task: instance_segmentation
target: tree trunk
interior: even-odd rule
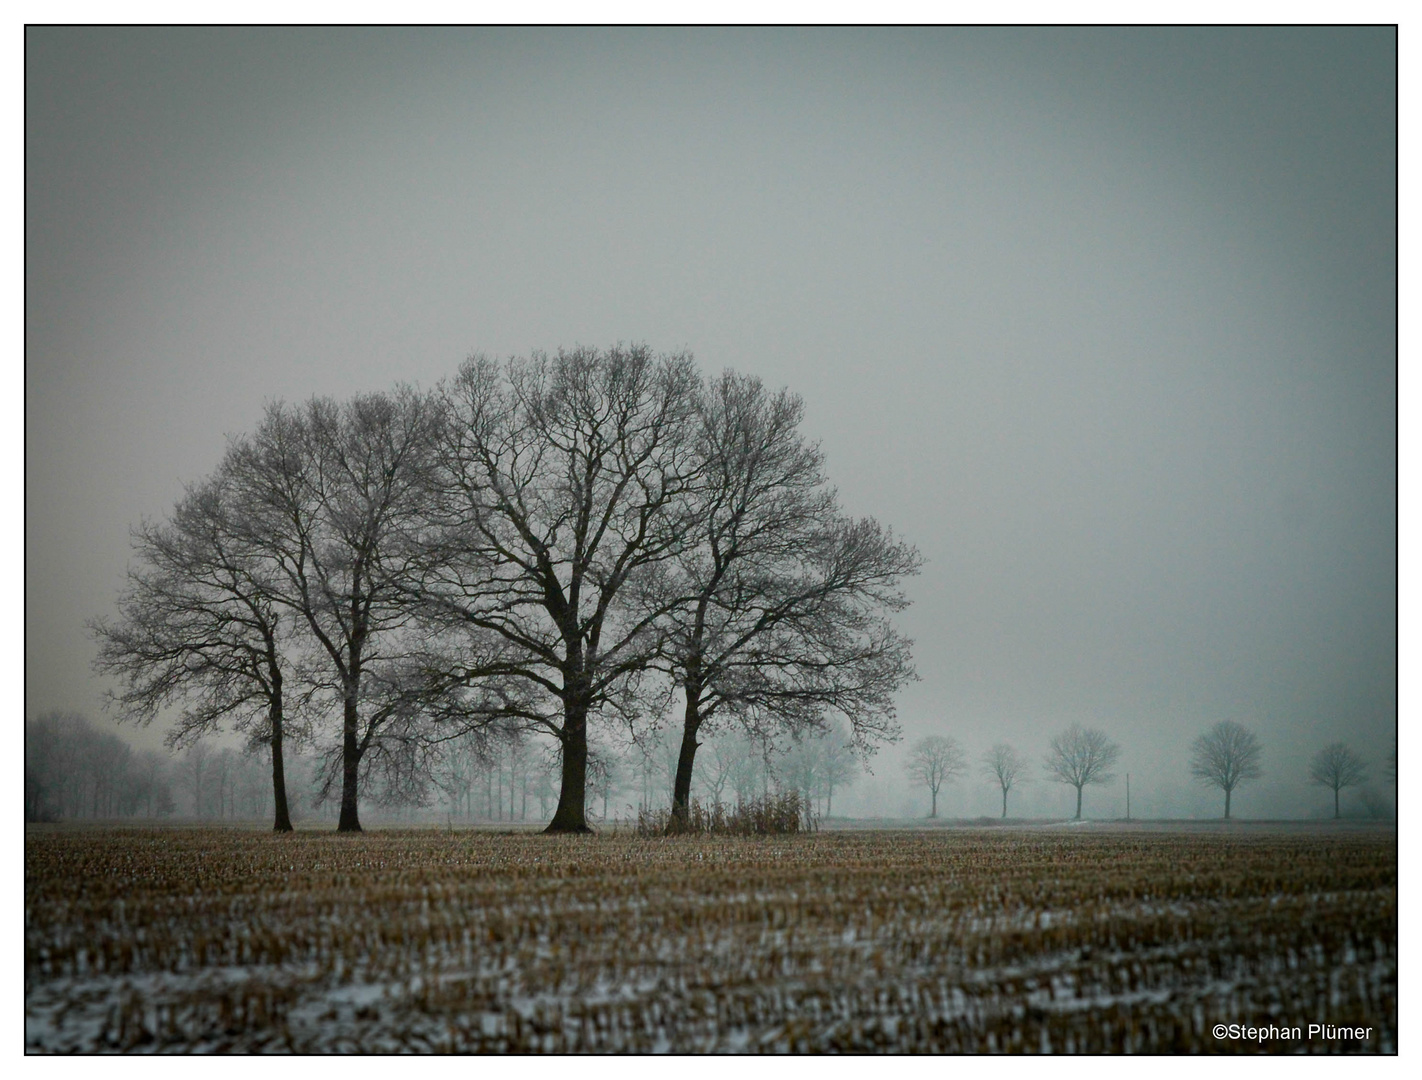
[[[1007,815],[1007,798],[1008,790],[1005,786],[1002,790],[1002,818],[1005,819]]]
[[[588,833],[592,831],[586,823],[587,701],[565,701],[564,724],[562,735],[562,779],[558,805],[545,833]]]
[[[931,788],[932,796],[932,807],[930,817],[935,818],[937,817],[936,808],[936,798],[938,793],[937,788]]]
[[[1231,815],[1231,789],[1226,787],[1225,792],[1226,799],[1225,804],[1225,812],[1224,816],[1226,820],[1229,820]]]
[[[274,832],[294,832],[289,813],[284,775],[283,729],[284,719],[283,715],[282,676],[274,666],[271,671],[272,683],[272,695],[269,712],[271,729],[272,776],[275,811]]]
[[[674,784],[669,832],[683,831],[688,821],[690,796],[696,751],[699,745],[696,738],[701,721],[699,710],[700,687],[687,684],[685,688],[686,702],[683,733]]]
[[[1082,814],[1082,786],[1078,785],[1077,788],[1077,797],[1076,820],[1081,820]]]
[[[1337,787],[1334,787],[1335,801],[1335,819],[1340,818],[1340,808],[1339,797],[1341,788]]]
[[[358,818],[358,772],[360,749],[357,737],[358,722],[357,701],[355,694],[348,692],[344,702],[342,763],[343,767],[341,806],[337,832],[358,832],[363,831]]]

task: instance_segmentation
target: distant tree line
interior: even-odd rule
[[[272,815],[272,791],[261,747],[216,746],[208,739],[191,740],[179,754],[135,749],[76,714],[49,713],[26,723],[25,821],[143,818],[213,821],[257,820]],[[453,823],[545,822],[557,799],[561,767],[554,742],[509,725],[474,729],[449,742],[437,759],[420,800],[387,808],[395,816],[412,809]],[[826,732],[766,745],[742,731],[724,731],[709,741],[707,753],[700,755],[692,789],[706,805],[746,806],[765,796],[793,791],[824,816],[832,813],[834,795],[853,785],[861,767],[843,724],[836,721]],[[589,819],[607,821],[669,806],[679,757],[679,741],[653,730],[640,741],[595,746],[590,752]],[[322,771],[320,758],[288,753],[288,804],[293,820],[324,816],[331,803],[322,799]]]
[[[97,622],[98,670],[115,677],[118,715],[145,724],[163,716],[174,749],[230,729],[267,757],[274,829],[291,829],[286,749],[311,749],[319,759],[318,791],[339,805],[339,830],[359,831],[361,798],[392,806],[423,805],[451,791],[472,808],[471,776],[522,797],[542,769],[558,771],[550,832],[585,832],[589,805],[612,798],[613,759],[597,756],[597,744],[674,745],[670,822],[684,821],[703,743],[730,731],[762,746],[808,746],[839,722],[845,746],[861,759],[898,736],[893,695],[913,674],[909,645],[889,620],[907,605],[901,584],[920,567],[919,555],[872,519],[846,516],[824,474],[821,451],[800,434],[801,401],[741,373],[704,378],[689,357],[618,347],[494,361],[476,356],[439,387],[270,406],[254,432],[233,439],[218,470],[190,487],[167,518],[134,529],[134,557],[116,618]],[[847,765],[816,763],[814,775],[842,774]],[[673,707],[682,713],[667,739],[659,735]]]
[[[1189,770],[1193,780],[1220,789],[1224,796],[1223,817],[1230,820],[1233,793],[1240,784],[1262,778],[1262,746],[1252,731],[1237,722],[1225,720],[1215,724],[1192,743]],[[1113,770],[1122,748],[1101,730],[1074,725],[1052,737],[1042,765],[1046,778],[1076,789],[1076,820],[1082,819],[1084,788],[1113,781],[1117,775]],[[960,743],[950,736],[928,736],[912,744],[904,768],[911,780],[930,789],[930,818],[936,818],[941,788],[967,773],[967,757]],[[1335,742],[1315,753],[1308,767],[1309,782],[1332,790],[1335,819],[1341,816],[1340,792],[1364,784],[1368,777],[1367,763],[1343,742]],[[996,743],[978,762],[983,775],[997,783],[1002,793],[1002,819],[1008,817],[1008,792],[1027,779],[1027,759],[1009,743]],[[1365,787],[1360,793],[1369,816],[1381,816],[1386,808],[1377,792]],[[1396,784],[1396,748],[1388,757],[1388,780]]]
[[[155,751],[137,752],[115,734],[96,730],[87,719],[76,714],[52,712],[25,722],[25,821],[30,822],[84,819],[166,816],[175,810],[167,755]]]

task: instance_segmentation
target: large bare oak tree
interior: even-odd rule
[[[435,415],[428,398],[406,388],[391,393],[359,395],[343,403],[315,397],[299,408],[272,404],[253,437],[234,443],[223,466],[242,509],[243,540],[271,564],[275,599],[301,619],[324,663],[320,681],[341,707],[341,742],[331,759],[340,776],[339,831],[360,831],[358,805],[362,760],[384,730],[409,721],[417,694],[408,683],[421,644],[404,633],[413,617],[401,579],[410,564],[408,533],[418,518]]]
[[[900,584],[920,567],[920,555],[870,519],[852,520],[842,515],[822,473],[822,454],[799,434],[803,403],[785,390],[772,394],[755,377],[728,372],[706,385],[698,400],[696,436],[701,480],[692,493],[687,538],[664,589],[684,594],[671,612],[664,662],[682,695],[684,713],[669,828],[685,825],[700,733],[723,712],[751,727],[768,724],[796,735],[824,726],[826,710],[847,719],[855,746],[865,754],[880,742],[897,738],[893,693],[914,675],[908,641],[893,631],[886,614],[908,606]]]
[[[508,712],[555,736],[561,748],[561,788],[549,832],[587,832],[588,723],[598,709],[623,704],[627,683],[646,669],[657,646],[656,622],[664,613],[663,605],[625,602],[639,582],[678,550],[685,534],[685,494],[696,479],[697,464],[687,432],[694,418],[697,372],[689,355],[656,356],[643,346],[605,350],[579,349],[501,363],[473,357],[442,391],[444,412],[435,505],[420,592],[426,603],[477,634],[477,645],[465,672],[471,683],[490,678],[521,681],[528,693],[508,696]]]
[[[189,489],[165,524],[144,523],[133,532],[135,561],[118,603],[119,619],[92,624],[100,644],[95,667],[122,680],[122,691],[111,696],[122,716],[147,724],[171,703],[182,708],[165,740],[170,747],[189,743],[219,729],[224,720],[270,751],[274,805],[274,831],[291,831],[284,763],[290,628],[275,597],[275,581],[260,551],[243,539],[242,507],[234,504],[232,485],[221,475]]]

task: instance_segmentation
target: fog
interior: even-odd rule
[[[1117,781],[1085,791],[1087,816],[1122,816],[1129,771],[1133,816],[1218,816],[1220,798],[1188,777],[1190,741],[1222,718],[1248,725],[1263,743],[1264,778],[1235,792],[1236,817],[1331,816],[1331,793],[1307,784],[1308,757],[1338,739],[1365,757],[1384,798],[1397,714],[1396,35],[1392,29],[500,30],[30,30],[26,30],[25,713],[64,708],[105,721],[86,621],[110,615],[128,563],[130,525],[167,512],[184,488],[216,467],[230,435],[254,428],[265,401],[437,382],[474,350],[496,355],[628,341],[693,352],[706,373],[734,367],[799,393],[845,507],[891,526],[926,558],[902,618],[921,678],[899,697],[904,738],[834,803],[840,814],[925,815],[929,801],[903,775],[906,746],[929,733],[958,738],[973,763],[993,742],[1011,741],[1029,757],[1033,782],[1011,793],[1014,815],[1069,816],[1076,793],[1041,773],[1048,738],[1074,722],[1104,730],[1122,746]],[[941,816],[997,815],[1001,792],[974,772],[940,793]],[[159,745],[163,731],[121,728],[139,746]]]

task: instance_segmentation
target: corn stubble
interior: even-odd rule
[[[1391,837],[1361,834],[1186,835],[984,831],[817,833],[780,837],[557,837],[415,830],[344,835],[171,829],[33,831],[26,836],[26,1044],[29,1051],[587,1051],[1236,1052],[1258,1047],[1213,1040],[1214,1023],[1364,1025],[1375,1029],[1371,1044],[1270,1044],[1264,1049],[1393,1051],[1396,1047],[1396,859]]]

